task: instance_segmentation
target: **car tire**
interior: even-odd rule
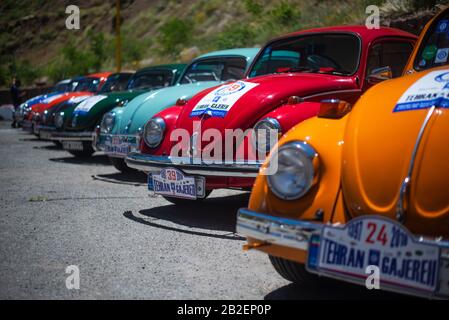
[[[127,165],[124,159],[119,158],[109,157],[109,159],[112,165],[119,171],[123,173],[131,173],[136,172],[138,171],[128,166]]]
[[[320,279],[317,275],[310,273],[306,270],[305,265],[296,262],[281,258],[269,255],[270,262],[278,273],[285,279],[294,283],[298,285],[307,285],[316,284]]]
[[[212,190],[207,190],[204,198],[199,198],[195,200],[184,199],[172,197],[163,196],[164,199],[172,203],[173,204],[181,206],[191,205],[195,203],[201,202],[204,200],[211,194]]]

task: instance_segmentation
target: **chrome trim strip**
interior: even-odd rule
[[[415,143],[408,169],[407,174],[401,185],[400,189],[399,198],[396,207],[396,219],[400,222],[404,223],[406,216],[406,209],[405,209],[409,191],[411,179],[414,167],[417,154],[419,148],[424,134],[430,120],[437,106],[432,106],[429,110],[422,124]]]
[[[345,90],[341,90],[329,91],[311,95],[302,97],[305,100],[314,98],[322,96],[333,95],[341,93],[360,93],[363,91],[360,89],[347,89]]]
[[[129,167],[142,171],[149,172],[159,172],[161,169],[169,167],[176,168],[187,174],[205,176],[239,177],[256,177],[263,162],[234,162],[212,163],[208,163],[203,160],[183,157],[155,156],[135,152],[131,152],[125,159],[125,161]]]
[[[242,235],[264,241],[270,243],[294,248],[302,250],[308,250],[309,240],[312,234],[312,233],[320,231],[324,225],[322,224],[291,219],[283,218],[255,212],[245,208],[238,209],[237,215],[236,232]]]
[[[94,132],[53,132],[52,134],[52,138],[53,140],[64,141],[93,141],[94,139]]]

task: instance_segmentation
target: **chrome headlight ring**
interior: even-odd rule
[[[277,197],[286,200],[295,200],[300,198],[306,194],[318,180],[319,166],[318,154],[313,147],[306,142],[302,141],[292,141],[280,146],[279,149],[272,153],[270,161],[277,161],[277,171],[273,174],[267,176],[267,182],[270,189]]]
[[[101,121],[100,128],[101,132],[107,134],[111,132],[113,127],[115,123],[115,119],[116,115],[114,112],[110,112],[106,114],[105,114]]]
[[[64,123],[64,112],[60,112],[56,114],[55,119],[55,126],[58,128],[62,128]]]
[[[166,127],[165,121],[161,118],[159,117],[155,117],[157,118],[150,119],[145,126],[143,136],[145,143],[151,148],[156,148],[162,142],[164,134]]]

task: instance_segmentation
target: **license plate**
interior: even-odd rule
[[[83,143],[80,141],[64,141],[62,142],[63,146],[63,149],[67,150],[82,151],[83,149]]]
[[[437,290],[440,265],[440,249],[436,246],[420,242],[403,226],[395,221],[377,216],[367,216],[352,220],[343,227],[333,226],[325,226],[320,233],[311,237],[309,245],[307,266],[309,271],[318,273],[322,275],[357,283],[364,284],[371,273],[366,267],[370,266],[378,266],[380,288],[387,288],[406,293],[422,295],[430,295]]]
[[[138,136],[107,136],[104,143],[105,145],[105,152],[112,155],[116,155],[125,156],[132,151],[137,149],[139,144],[139,140]]]
[[[179,170],[172,168],[162,169],[159,174],[150,174],[148,178],[148,188],[156,194],[187,199],[191,199],[204,198],[205,194],[205,181],[204,177],[197,177],[187,176]]]
[[[42,130],[41,131],[40,129],[39,134],[40,139],[45,140],[50,140],[51,136],[51,132]]]

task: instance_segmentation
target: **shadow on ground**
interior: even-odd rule
[[[266,295],[263,299],[268,300],[347,300],[394,300],[415,299],[415,298],[397,294],[380,290],[369,290],[362,286],[342,282],[330,279],[324,279],[324,281],[320,281],[315,285],[302,286],[293,284],[292,283],[274,290]]]
[[[111,165],[110,161],[106,155],[95,155],[88,157],[77,157],[73,156],[68,153],[67,152],[68,156],[67,157],[57,158],[51,158],[48,160],[55,162],[66,163],[70,164],[91,165],[103,165],[107,166]]]
[[[147,175],[142,172],[135,171],[137,172],[131,172],[127,173],[117,172],[108,174],[104,174],[92,175],[92,179],[95,180],[108,183],[127,185],[140,186],[147,184]]]
[[[153,227],[196,235],[235,240],[244,240],[244,238],[235,234],[236,218],[236,213],[239,208],[247,206],[249,197],[249,193],[244,193],[233,196],[212,198],[207,199],[201,202],[192,202],[192,204],[182,205],[167,205],[139,211],[140,216],[136,215],[129,211],[124,213],[125,217],[134,221]],[[227,232],[229,234],[218,234],[180,228],[158,223],[162,220],[171,222],[178,225],[191,228]]]

